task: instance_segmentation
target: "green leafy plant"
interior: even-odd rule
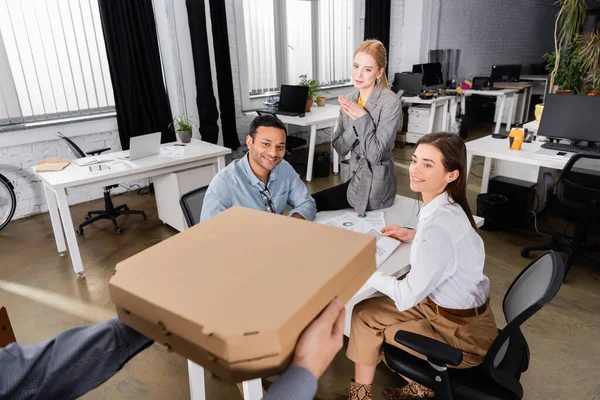
[[[321,84],[316,80],[308,78],[307,74],[303,74],[299,76],[299,81],[298,85],[302,86],[306,86],[309,88],[308,95],[308,99],[315,99],[330,92],[319,90]]]
[[[174,117],[174,118],[171,124],[169,124],[169,129],[171,126],[175,126],[175,130],[178,131],[188,131],[193,130],[193,122],[192,122],[190,117],[188,117],[184,114],[182,114],[182,115]]]
[[[558,85],[559,90],[572,90],[575,94],[579,94],[582,86],[583,64],[579,54],[579,49],[581,42],[577,36],[569,45],[563,47],[557,52],[548,53],[544,56],[547,61],[546,71],[554,74],[554,80],[553,84]]]

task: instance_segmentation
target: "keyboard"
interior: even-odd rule
[[[562,143],[548,142],[541,145],[541,148],[547,149],[567,152],[587,154],[592,155],[600,155],[600,146],[581,146],[570,144]]]

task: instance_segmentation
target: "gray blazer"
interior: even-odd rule
[[[395,144],[395,137],[402,120],[402,109],[400,99],[390,90],[376,85],[369,97],[364,107],[368,114],[354,121],[341,109],[333,144],[335,150],[343,157],[351,153],[350,163],[351,175],[349,186],[347,192],[347,200],[358,213],[390,207],[395,199],[397,183],[397,176],[393,160],[392,150]],[[345,96],[353,101],[357,101],[359,94],[357,90]]]

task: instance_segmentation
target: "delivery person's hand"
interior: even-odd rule
[[[413,240],[416,234],[416,230],[406,228],[395,225],[391,225],[386,227],[381,230],[381,232],[384,236],[388,236],[400,241],[409,241]]]
[[[345,318],[345,311],[344,304],[336,297],[310,325],[303,332],[297,344],[292,364],[302,367],[309,371],[318,379],[321,377],[343,345],[343,334]]]

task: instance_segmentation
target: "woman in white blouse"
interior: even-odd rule
[[[384,341],[397,346],[393,336],[399,329],[425,335],[458,348],[463,352],[463,362],[458,368],[472,367],[481,363],[489,347],[497,335],[497,329],[489,304],[490,282],[483,272],[485,254],[483,241],[478,234],[466,197],[466,148],[462,139],[454,134],[439,133],[426,135],[417,144],[409,170],[411,190],[421,194],[423,202],[416,231],[394,226],[384,228],[382,233],[402,241],[412,240],[411,255],[411,270],[403,280],[377,272],[367,282],[385,296],[365,300],[354,307],[347,355],[355,364],[355,379],[351,382],[350,399],[370,399],[375,370],[381,359],[380,349]],[[433,391],[415,382],[411,382],[401,389],[387,389],[383,392],[392,398],[432,398]],[[423,358],[420,354],[404,349]]]

